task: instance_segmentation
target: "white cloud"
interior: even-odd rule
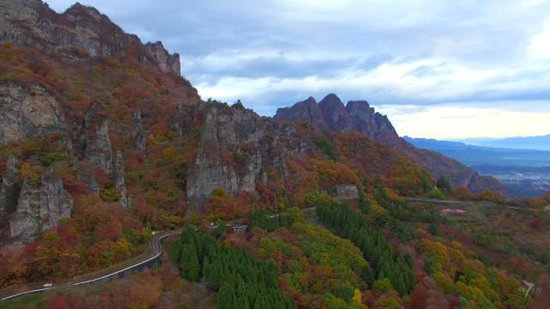
[[[545,23],[542,31],[531,37],[530,41],[529,50],[529,55],[536,59],[546,58],[550,58],[550,21]]]
[[[404,112],[401,106],[390,106],[379,106],[380,111],[388,114],[400,135],[408,135],[414,137],[427,137],[439,139],[457,139],[483,137],[494,137],[499,138],[513,136],[532,136],[545,135],[550,132],[550,110],[543,112],[519,112],[495,107],[487,108],[444,105],[426,107],[408,108],[408,112]],[[550,105],[550,100],[544,103]],[[516,102],[517,105],[523,102]]]

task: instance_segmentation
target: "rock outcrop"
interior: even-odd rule
[[[303,101],[299,102],[294,105],[290,107],[283,108],[279,108],[274,118],[276,121],[297,122],[303,122],[311,125],[318,128],[323,129],[327,129],[327,125],[325,121],[324,116],[317,102],[313,97],[309,97],[309,98]]]
[[[129,208],[131,204],[131,201],[127,193],[127,189],[125,180],[125,176],[124,161],[122,151],[118,150],[115,157],[115,169],[114,173],[115,181],[115,187],[117,190],[119,197],[119,204],[125,208]]]
[[[351,101],[345,106],[339,98],[333,94],[329,94],[318,103],[311,97],[304,101],[297,103],[291,107],[278,109],[274,119],[280,122],[303,122],[311,125],[323,131],[349,131],[354,130],[362,133],[369,137],[377,139],[384,139],[390,137],[398,137],[396,132],[393,126],[386,116],[380,114],[370,107],[367,101]]]
[[[17,159],[13,156],[9,156],[4,174],[1,179],[2,179],[0,186],[0,216],[8,214],[14,212],[17,206],[17,201],[20,193],[21,187],[21,180],[18,174],[18,164]]]
[[[319,102],[319,109],[321,110],[323,119],[326,124],[328,128],[339,131],[348,131],[352,130],[352,121],[350,115],[339,98],[333,94],[328,94],[324,99]]]
[[[61,179],[53,170],[49,169],[43,174],[38,182],[34,183],[29,180],[24,180],[15,212],[12,217],[9,223],[10,235],[14,244],[28,242],[36,238],[44,231],[58,224],[61,219],[70,217],[73,206],[73,201],[71,197],[65,190]]]
[[[206,107],[206,118],[202,128],[201,139],[198,153],[187,180],[187,193],[190,206],[197,212],[216,188],[221,188],[232,194],[243,191],[255,194],[257,182],[265,184],[269,181],[266,172],[266,167],[284,177],[288,177],[288,172],[285,163],[285,158],[299,153],[312,152],[314,146],[306,140],[300,138],[291,127],[279,124],[268,118],[260,117],[251,110],[244,109],[241,105],[230,107],[224,104],[213,103]]]
[[[329,194],[335,199],[340,200],[351,200],[358,199],[359,197],[359,191],[357,185],[353,184],[340,184],[329,190],[326,192]]]
[[[6,84],[0,84],[0,144],[5,144],[12,141],[23,141],[28,140],[37,136],[55,133],[61,133],[65,131],[65,123],[61,106],[53,96],[47,93],[45,89],[40,86],[35,85],[25,88],[15,84],[8,83]]]
[[[94,120],[86,121],[86,133],[82,136],[81,141],[82,149],[84,149],[85,159],[92,163],[94,167],[103,169],[108,174],[112,174],[114,169],[114,156],[109,134],[109,119],[104,118]]]
[[[377,140],[383,140],[389,137],[397,137],[397,133],[387,116],[379,113],[375,112],[374,108],[370,107],[367,101],[349,101],[346,106],[346,110],[348,113],[352,123],[351,128]]]
[[[24,46],[35,46],[48,53],[74,60],[86,54],[92,56],[108,57],[125,55],[131,49],[139,61],[148,61],[157,65],[165,72],[169,72],[180,76],[180,62],[178,54],[169,54],[159,42],[143,45],[137,36],[126,33],[106,16],[102,14],[94,8],[77,3],[66,10],[63,14],[59,14],[49,8],[46,4],[39,0],[0,0],[0,41],[5,42],[9,41]]]
[[[180,57],[178,53],[171,54],[166,50],[161,42],[158,41],[154,43],[149,43],[145,44],[145,49],[148,56],[156,62],[163,72],[172,72],[180,76],[181,65],[180,64]]]

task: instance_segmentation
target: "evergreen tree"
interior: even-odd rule
[[[439,189],[447,193],[449,193],[452,191],[452,187],[450,179],[446,176],[445,175],[441,175],[438,179],[436,185]]]

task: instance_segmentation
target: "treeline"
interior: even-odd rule
[[[296,308],[294,301],[279,290],[278,283],[280,272],[275,264],[256,260],[241,250],[220,245],[209,235],[194,231],[191,227],[186,227],[177,241],[169,246],[169,250],[172,260],[178,265],[182,277],[192,281],[201,281],[218,292],[217,308],[272,308],[276,309],[283,308]]]
[[[416,284],[416,280],[412,260],[409,256],[396,254],[379,227],[371,224],[359,214],[344,205],[336,203],[317,206],[317,214],[321,222],[335,231],[339,236],[349,239],[360,249],[367,260],[373,268],[373,273],[370,279],[368,273],[364,277],[368,283],[372,284],[375,279],[385,278],[389,279],[394,289],[401,295],[409,294]]]

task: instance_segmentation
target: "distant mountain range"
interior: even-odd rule
[[[541,150],[550,151],[550,133],[549,135],[528,137],[515,137],[499,139],[485,138],[477,138],[467,139],[459,141],[468,144],[487,147],[507,148],[512,149],[520,149]]]
[[[524,149],[500,148],[466,144],[461,142],[443,141],[428,139],[404,137],[404,139],[418,148],[430,150],[437,152],[454,159],[472,168],[482,175],[493,176],[500,180],[507,188],[509,193],[522,197],[531,197],[540,195],[550,190],[550,151]],[[525,148],[541,148],[546,145],[536,144],[550,137],[515,138],[489,141],[476,140],[476,143],[486,145],[508,145],[518,147],[525,144]],[[530,139],[534,144],[526,144]]]
[[[452,158],[466,165],[471,166],[483,165],[502,166],[535,167],[550,166],[550,151],[538,150],[534,150],[527,148],[523,149],[519,149],[520,142],[515,143],[516,147],[505,147],[497,148],[496,145],[500,143],[507,144],[506,140],[512,139],[494,140],[494,147],[467,144],[461,142],[441,141],[433,139],[429,139],[405,137],[408,142],[419,148],[435,151]],[[541,141],[545,137],[536,138],[534,137],[530,139]],[[550,136],[547,135],[548,143],[550,143]],[[490,143],[489,141],[484,141],[483,145]],[[517,141],[522,138],[516,138]]]

